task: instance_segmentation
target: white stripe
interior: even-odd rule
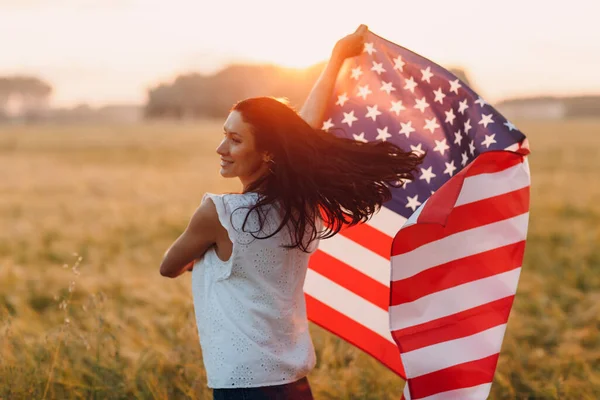
[[[466,388],[458,389],[439,393],[419,399],[420,400],[478,400],[487,399],[489,394],[491,390],[492,383],[487,383],[479,385]]]
[[[311,269],[308,268],[304,288],[304,292],[337,311],[381,336],[396,346],[389,329],[389,316],[387,312],[349,290],[325,277]]]
[[[521,268],[515,269],[430,294],[411,302],[390,307],[390,322],[392,331],[402,329],[424,323],[461,312],[479,306],[514,295],[516,291]]]
[[[400,229],[405,223],[407,219],[401,215],[385,207],[381,207],[381,208],[378,212],[374,214],[370,220],[366,222],[366,224],[384,233],[392,238],[394,238],[397,233]]]
[[[331,238],[321,240],[319,244],[319,250],[323,251],[333,257],[341,261],[360,272],[388,287],[390,283],[390,264],[389,260],[351,240],[342,234],[338,234]]]
[[[521,189],[530,185],[530,176],[527,166],[520,162],[519,164],[499,172],[479,174],[465,178],[463,186],[461,190],[455,206],[458,206],[493,197]]]
[[[404,388],[403,393],[405,400],[411,400],[410,390],[409,387],[408,382],[406,382]]]
[[[391,257],[392,273],[392,280],[395,281],[408,278],[428,269],[445,263],[525,240],[527,233],[529,212],[510,218],[450,235],[439,240],[428,243],[406,253]]]
[[[401,354],[406,373],[408,378],[414,378],[426,374],[438,371],[456,365],[481,359],[499,353],[501,348],[502,343],[506,328],[506,324],[502,324],[469,336],[443,342]]]
[[[521,145],[517,142],[509,146],[504,149],[506,151],[510,151],[515,152],[519,149],[519,145]]]

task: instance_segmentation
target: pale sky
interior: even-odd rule
[[[466,68],[482,96],[491,101],[517,96],[546,94],[555,95],[600,94],[600,2],[596,0],[545,1],[535,0],[505,0],[501,1],[469,0],[364,0],[304,0],[300,1],[270,0],[0,0],[0,75],[33,74],[50,82],[56,88],[51,101],[54,106],[70,106],[83,102],[93,105],[109,103],[145,103],[147,88],[186,72],[212,72],[231,62],[267,62],[293,66],[306,66],[327,58],[336,40],[351,32],[361,23],[367,24],[372,32],[408,48],[444,66],[460,66]]]

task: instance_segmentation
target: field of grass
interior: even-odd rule
[[[0,127],[0,399],[211,399],[203,370],[190,289],[190,273],[173,280],[161,277],[157,270],[164,251],[181,232],[205,192],[240,190],[238,181],[221,179],[215,149],[220,139],[221,121],[216,122],[127,126],[96,126]],[[575,121],[556,123],[517,123],[531,141],[532,200],[530,226],[523,271],[492,389],[491,399],[600,399],[600,121]],[[399,399],[404,382],[366,355],[318,327],[311,326],[319,363],[309,377],[316,399]]]

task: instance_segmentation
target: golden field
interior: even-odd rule
[[[163,123],[122,126],[0,126],[0,399],[211,399],[203,370],[190,289],[190,273],[173,280],[161,277],[157,269],[164,251],[182,231],[204,193],[240,190],[238,181],[221,179],[215,149],[220,139],[222,121],[198,123]],[[583,120],[566,122],[517,123],[531,141],[532,196],[530,226],[523,271],[495,377],[490,399],[600,399],[600,121]],[[319,363],[309,377],[316,399],[400,399],[403,381],[366,355],[318,327],[311,326]]]

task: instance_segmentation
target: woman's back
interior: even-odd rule
[[[252,235],[263,237],[273,233],[282,221],[277,207],[270,205],[264,209],[264,225],[261,231],[257,212],[251,212],[243,232],[242,225],[250,207],[257,202],[258,194],[250,192],[243,194],[230,194],[218,195],[207,193],[203,201],[210,199],[215,203],[220,222],[225,228],[233,245],[231,257],[226,261],[220,260],[212,246],[195,265],[192,274],[192,287],[196,319],[210,388],[255,387],[293,382],[305,376],[315,366],[315,354],[308,328],[303,291],[304,281],[310,255],[296,248],[287,249],[280,246],[291,242],[290,232],[286,227],[269,239],[255,239]],[[313,241],[310,246],[311,253],[316,249],[319,241]]]

